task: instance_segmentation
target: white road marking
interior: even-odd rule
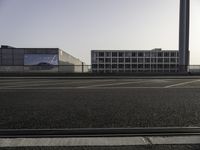
[[[0,90],[105,90],[120,89],[200,89],[200,87],[173,87],[169,88],[161,87],[93,87],[87,88],[71,87],[33,87],[35,88],[31,87],[21,88],[22,87],[16,88],[12,88],[13,87],[9,88],[0,88]]]
[[[45,87],[56,85],[62,85],[66,83],[50,83],[46,84],[44,83],[38,84],[40,83],[34,83],[36,84],[30,83],[32,84],[26,84],[14,85],[4,86],[2,87],[9,88],[21,88],[25,87],[23,88],[27,87],[25,88],[31,87],[29,88],[35,87],[36,88],[42,86],[47,86]]]
[[[172,137],[145,137],[147,138],[148,138],[148,143],[144,138],[144,137],[96,137],[68,138],[0,138],[0,147],[31,147],[52,146],[72,146],[70,147],[77,146],[126,146],[147,145],[162,145],[183,144],[200,144],[200,136],[176,136]]]
[[[1,83],[1,87],[7,88],[22,87],[30,86],[39,85],[37,86],[42,85],[46,85],[47,82],[48,84],[52,81],[22,81],[20,82],[15,82],[7,84],[3,84],[3,86]],[[52,84],[54,84],[53,82]],[[39,84],[40,83],[42,84]]]
[[[30,87],[26,87],[22,88],[24,87],[20,88],[22,87],[17,88],[9,87],[11,88],[7,87],[5,88],[0,88],[0,90],[66,90],[64,89],[69,90],[71,89],[76,90],[98,90],[113,89],[158,89],[161,87],[93,87],[95,88],[91,87],[87,88],[71,87],[47,87],[41,88],[43,87],[33,87],[35,88],[31,87],[29,88]]]
[[[39,83],[39,82],[42,83],[43,82],[44,83],[48,83],[52,81],[47,81],[43,80],[39,81],[41,80],[34,80],[36,81],[33,80],[29,81],[31,80],[27,81],[29,80],[25,81],[20,81],[22,80],[16,82],[16,81],[9,82],[5,83],[7,82],[1,83],[0,82],[1,87],[3,85],[4,86],[11,85],[22,84],[26,84]]]
[[[4,90],[11,89],[27,89],[32,90],[30,89],[36,90],[36,89],[40,90],[57,89],[156,89],[161,88],[159,89],[166,88],[175,88],[179,89],[183,88],[194,89],[192,88],[199,89],[200,87],[190,86],[191,87],[183,86],[180,85],[186,85],[192,83],[199,82],[200,80],[200,79],[196,80],[189,81],[175,84],[169,85],[162,87],[159,86],[159,83],[162,83],[172,81],[170,80],[162,80],[158,79],[144,80],[132,80],[128,79],[120,80],[113,79],[109,80],[74,80],[48,80],[32,80],[24,81],[24,80],[16,82],[13,81],[12,84],[8,83],[7,85],[1,85],[0,83],[0,89],[6,89]],[[124,86],[127,84],[138,83],[146,83],[146,82],[158,84],[158,86],[155,85],[151,86],[145,86],[142,84],[138,87],[133,85],[134,86]],[[70,84],[80,84],[86,84],[85,86],[80,86],[74,85],[74,87],[69,85]],[[89,83],[93,84],[91,85],[86,85]],[[111,83],[107,83],[106,82],[113,82]],[[104,84],[101,82],[105,82]],[[102,84],[97,84],[100,83]],[[43,86],[45,87],[40,87]]]
[[[81,86],[77,88],[89,88],[102,87],[109,86],[122,85],[130,84],[135,83],[143,83],[152,81],[150,80],[145,80],[147,81],[141,80],[143,81],[139,80],[141,81],[137,81],[125,82],[116,83],[104,84],[93,85],[85,86]]]
[[[6,76],[8,77],[2,77],[1,75],[0,80],[7,79],[200,79],[200,77],[198,76],[81,76],[77,77],[73,76],[48,76],[50,77],[46,76],[38,76],[30,77],[26,76],[22,77],[12,77]]]
[[[170,85],[164,87],[164,88],[168,88],[180,86],[192,83],[199,82],[200,80],[191,80],[193,81],[184,82]]]
[[[142,137],[142,139],[145,144],[143,145],[151,145],[151,141],[147,138],[149,137]],[[147,141],[147,139],[148,139],[148,140]]]
[[[50,85],[63,85],[67,83],[68,85],[68,83],[71,84],[82,84],[89,83],[94,82],[92,83],[99,82],[105,82],[105,80],[93,80],[87,81],[89,80],[83,81],[76,81],[56,80],[57,81],[53,80],[54,81],[48,80],[50,81],[43,80],[39,81],[38,80],[34,81],[26,81],[18,82],[14,82],[10,84],[1,85],[1,87],[6,88],[13,88],[17,87],[15,88],[28,87],[46,86],[48,87]],[[112,80],[106,80],[106,82],[109,81],[114,81]]]
[[[172,137],[149,137],[150,140],[152,144],[156,145],[159,144],[157,145],[162,144],[162,145],[169,144],[171,145],[178,144],[180,145],[185,144],[183,145],[188,144],[188,145],[192,144],[190,145],[195,144],[200,144],[200,136],[176,136]]]

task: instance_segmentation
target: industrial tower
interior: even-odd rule
[[[189,33],[190,15],[190,0],[180,0],[180,18],[179,35],[179,59],[180,71],[182,72],[186,72],[189,64],[189,54],[190,56],[189,49]]]

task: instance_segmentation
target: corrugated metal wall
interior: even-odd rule
[[[6,48],[0,48],[0,72],[22,72],[20,71],[27,72],[67,72],[71,73],[76,72],[85,72],[89,71],[87,66],[83,66],[82,62],[78,59],[68,54],[67,53],[56,48]],[[29,65],[31,64],[26,62],[28,61],[32,62],[34,60],[33,59],[36,61],[41,60],[41,63],[44,63],[46,57],[50,56],[48,55],[57,55],[58,62],[49,66],[45,66],[36,65],[40,62],[37,62],[37,64]],[[42,59],[38,59],[37,57],[42,58],[44,55],[44,60]],[[30,57],[27,58],[26,56],[31,56],[33,55],[34,57]],[[37,60],[33,58],[36,56]]]
[[[24,50],[22,49],[0,49],[0,65],[5,66],[23,66],[24,64]]]

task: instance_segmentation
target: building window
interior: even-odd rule
[[[110,63],[111,62],[111,58],[106,58],[105,61],[106,63]]]
[[[98,68],[97,67],[97,64],[93,64],[92,67],[94,69]]]
[[[56,54],[25,54],[24,57],[24,65],[39,65],[37,66],[44,65],[58,65],[58,55]]]
[[[117,55],[118,57],[117,52],[112,52],[112,57],[117,57]]]
[[[92,63],[97,63],[98,59],[96,57],[92,57]]]
[[[99,52],[99,57],[104,57],[104,52]]]
[[[94,52],[92,53],[92,57],[98,57],[98,53]]]
[[[112,68],[115,69],[117,68],[117,64],[112,64]]]
[[[99,58],[99,63],[104,63],[104,58]]]
[[[162,58],[158,58],[158,63],[163,63],[163,59]]]
[[[163,53],[162,52],[158,52],[158,57],[163,57]]]
[[[165,52],[164,55],[165,57],[169,57],[169,52]]]
[[[137,57],[137,53],[136,52],[132,52],[132,57]]]
[[[144,53],[143,52],[139,52],[138,55],[138,57],[143,57],[144,55]]]
[[[125,57],[131,57],[131,52],[125,52]]]
[[[132,69],[137,69],[137,65],[136,64],[132,64]]]
[[[119,62],[122,63],[124,63],[124,58],[119,58]]]
[[[171,57],[176,57],[176,52],[171,52]]]
[[[122,69],[124,68],[124,64],[119,64],[119,68]]]
[[[119,57],[124,57],[124,52],[119,52]]]
[[[106,64],[106,69],[111,69],[111,65],[110,64]]]
[[[139,69],[143,68],[143,66],[144,65],[140,64],[138,66]]]
[[[157,61],[157,59],[156,58],[152,58],[151,61],[152,63],[156,63]]]
[[[150,52],[145,52],[145,57],[150,57]]]
[[[150,64],[145,64],[145,68],[148,69],[150,68]]]
[[[138,58],[138,63],[143,63],[143,58]]]
[[[176,69],[176,65],[170,65],[170,68],[175,69]]]
[[[99,64],[99,68],[102,69],[104,69],[104,64]]]
[[[163,65],[159,64],[158,67],[159,69],[163,69]]]
[[[152,52],[151,55],[151,57],[157,57],[158,53],[154,52]]]
[[[130,58],[126,58],[125,61],[126,63],[130,63],[131,59]]]
[[[137,58],[132,58],[132,62],[135,63],[137,62]]]
[[[145,62],[148,63],[150,62],[150,58],[145,58]]]
[[[111,57],[111,53],[110,52],[106,52],[106,57]]]
[[[170,65],[166,65],[165,63],[164,68],[165,69],[169,69]]]
[[[151,65],[152,70],[153,69],[156,69],[158,67],[156,66],[158,65],[155,64]]]
[[[167,63],[169,63],[169,58],[164,58],[164,62]]]
[[[174,63],[176,63],[176,58],[171,58],[171,62]]]
[[[112,58],[112,62],[115,63],[117,63],[117,58]]]
[[[126,64],[125,67],[126,69],[130,69],[131,67],[131,65],[130,64]]]

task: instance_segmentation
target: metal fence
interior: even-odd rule
[[[188,66],[188,72],[193,73],[200,73],[200,65],[192,65]]]
[[[200,65],[191,65],[187,67],[169,68],[145,68],[125,68],[127,67],[121,68],[96,68],[90,65],[43,65],[40,66],[36,65],[29,66],[31,65],[25,65],[23,66],[0,66],[0,73],[109,73],[134,73],[178,73],[182,72],[195,73],[200,73]]]
[[[91,72],[91,66],[89,65],[47,65],[41,66],[35,65],[29,66],[31,65],[25,65],[23,66],[0,66],[0,73],[32,73],[86,73]]]

